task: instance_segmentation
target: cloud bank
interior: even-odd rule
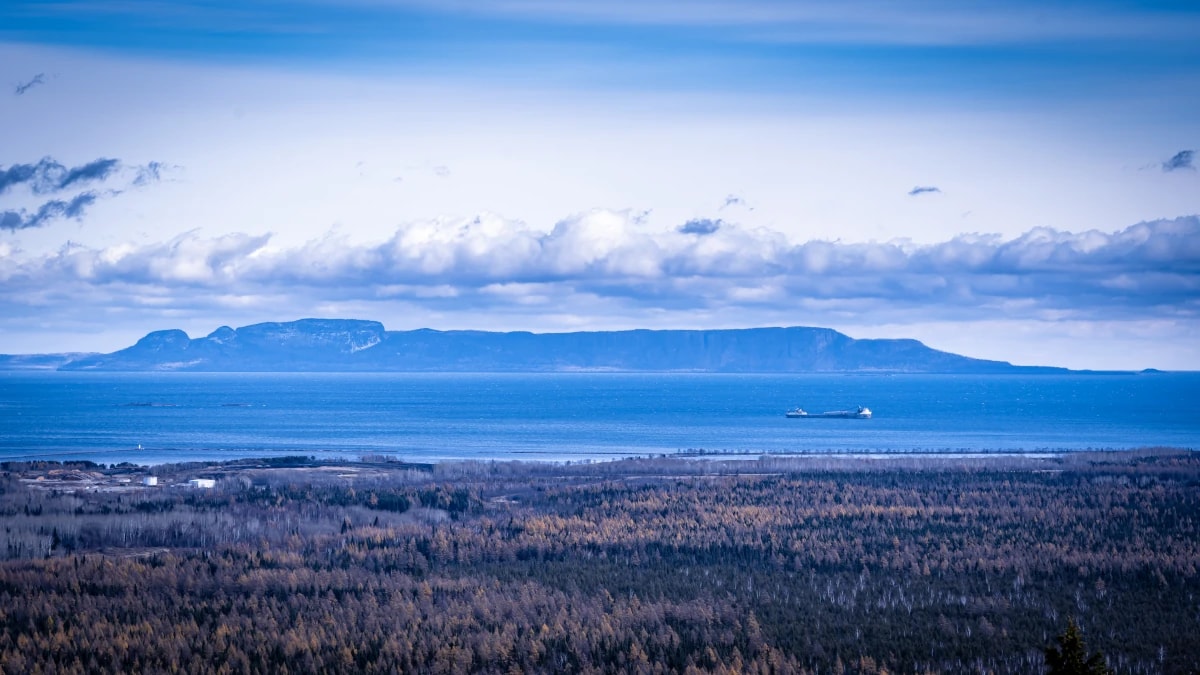
[[[791,243],[780,233],[717,221],[693,221],[669,232],[648,232],[628,212],[594,211],[563,219],[549,233],[491,215],[465,220],[436,220],[401,225],[387,241],[358,245],[333,234],[295,248],[275,247],[270,235],[205,237],[194,231],[164,242],[96,248],[69,245],[48,256],[23,257],[11,248],[0,255],[0,283],[6,289],[0,311],[9,316],[70,312],[83,301],[103,313],[159,313],[163,326],[175,312],[228,312],[256,308],[282,318],[312,315],[314,307],[346,307],[363,316],[380,316],[382,307],[413,306],[442,316],[505,313],[621,315],[644,325],[647,317],[735,311],[741,316],[792,316],[792,324],[824,321],[893,322],[994,318],[1140,320],[1162,317],[1193,321],[1200,312],[1200,216],[1140,223],[1117,232],[1071,233],[1040,227],[1013,239],[968,233],[938,244],[809,242]]]
[[[54,36],[44,18],[54,10],[78,18],[69,26],[78,34],[82,18],[85,30],[95,24],[105,28],[114,23],[128,31],[171,25],[176,31],[164,31],[163,39],[188,30],[186,44],[229,43],[231,27],[251,36],[263,33],[297,33],[286,36],[304,46],[314,34],[336,32],[348,15],[365,27],[392,26],[397,18],[416,17],[445,21],[486,21],[502,25],[551,25],[687,29],[715,33],[719,38],[773,42],[932,45],[1031,43],[1058,40],[1124,40],[1154,38],[1164,41],[1186,41],[1196,34],[1197,13],[1183,2],[1167,11],[1125,3],[1078,6],[1020,1],[960,3],[942,0],[902,3],[880,3],[867,0],[847,0],[835,3],[801,3],[782,0],[487,0],[356,0],[337,2],[326,0],[304,3],[299,9],[287,4],[217,0],[178,0],[173,3],[137,2],[99,4],[82,0],[62,0],[48,9],[28,9],[13,18],[15,35]]]

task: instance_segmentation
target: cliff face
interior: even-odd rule
[[[177,329],[151,333],[130,347],[110,354],[81,356],[60,366],[64,370],[136,371],[415,371],[490,372],[612,370],[619,371],[773,372],[899,372],[990,373],[1053,370],[1016,367],[1004,362],[980,360],[934,350],[915,340],[856,340],[831,329],[802,327],[729,330],[646,330],[546,334],[467,331],[386,331],[378,321],[307,319],[293,322],[257,324],[236,329],[221,327],[206,337],[193,339]]]
[[[235,329],[224,325],[205,337],[192,339],[181,330],[157,331],[149,334],[130,347],[110,354],[96,355],[73,361],[63,366],[64,370],[144,371],[184,370],[189,371],[331,371],[372,369],[359,367],[353,355],[382,343],[387,334],[382,324],[374,321],[307,319],[288,323],[262,323]]]

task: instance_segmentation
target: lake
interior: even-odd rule
[[[107,463],[127,461],[144,464],[293,454],[352,458],[379,452],[412,461],[475,459],[593,460],[694,450],[755,453],[1027,452],[1162,446],[1200,448],[1200,374],[913,375],[576,373],[514,374],[240,374],[0,372],[0,459],[83,459]],[[782,413],[797,405],[814,412],[860,406],[872,408],[874,419],[786,419]]]

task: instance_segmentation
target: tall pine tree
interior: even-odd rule
[[[1045,648],[1045,657],[1049,670],[1049,675],[1112,675],[1113,671],[1107,665],[1102,653],[1098,652],[1088,656],[1081,632],[1072,617],[1065,632],[1057,636],[1058,648],[1052,647]]]

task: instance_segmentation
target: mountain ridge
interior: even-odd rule
[[[737,329],[588,331],[563,333],[502,332],[422,329],[388,332],[381,322],[355,319],[302,319],[297,321],[257,323],[235,329],[224,325],[203,337],[193,338],[180,329],[154,330],[127,348],[106,354],[0,356],[0,370],[6,362],[38,364],[40,368],[70,371],[191,372],[627,372],[996,373],[1069,372],[1064,368],[1013,365],[1007,362],[977,359],[933,349],[914,339],[855,339],[830,328],[793,326]]]

